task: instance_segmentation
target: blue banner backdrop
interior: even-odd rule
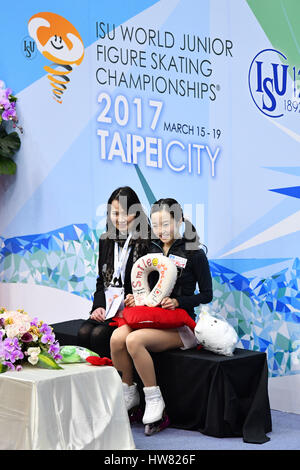
[[[98,238],[105,226],[105,203],[114,188],[127,184],[136,190],[147,212],[156,198],[173,197],[181,203],[207,246],[214,286],[214,297],[211,308],[223,314],[236,330],[240,339],[239,347],[267,352],[270,378],[300,377],[300,281],[299,132],[300,106],[299,91],[300,59],[293,53],[297,44],[291,2],[287,1],[283,17],[279,12],[280,2],[274,1],[268,10],[257,1],[177,0],[164,1],[137,0],[124,3],[120,0],[97,2],[34,0],[20,4],[13,15],[6,14],[0,33],[2,47],[0,78],[18,96],[17,109],[24,132],[16,159],[18,169],[15,176],[0,176],[0,257],[1,303],[10,308],[25,308],[51,321],[87,316],[96,282]],[[275,33],[278,15],[287,31],[282,40]],[[273,392],[274,406],[288,408],[278,402],[279,393]],[[294,398],[292,411],[300,412],[299,398]],[[289,33],[291,42],[283,40]]]

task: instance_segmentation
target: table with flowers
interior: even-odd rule
[[[0,433],[0,450],[60,450],[103,449],[108,450],[131,449],[135,448],[124,400],[121,379],[116,369],[110,366],[97,367],[86,362],[69,364],[61,362],[60,348],[51,327],[35,318],[31,319],[27,313],[21,310],[14,312],[0,309]]]

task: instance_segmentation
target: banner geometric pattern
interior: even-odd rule
[[[211,260],[210,265],[213,280],[214,298],[210,308],[220,313],[233,325],[240,339],[239,347],[267,352],[270,376],[276,376],[300,373],[300,362],[297,357],[299,351],[300,325],[300,259],[286,260],[286,268],[281,271],[266,278],[248,278]],[[100,234],[94,229],[90,229],[87,224],[67,226],[45,234],[16,237],[8,239],[0,238],[0,282],[31,283],[60,289],[91,300],[94,292],[97,275],[98,241]]]

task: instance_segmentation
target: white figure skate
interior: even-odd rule
[[[145,425],[145,435],[149,436],[162,430],[169,425],[169,419],[165,412],[165,403],[161,394],[159,386],[155,386],[151,387],[144,387],[145,398],[146,406],[144,415],[142,420]]]
[[[123,390],[126,408],[128,412],[129,418],[131,423],[136,421],[140,421],[142,416],[142,411],[140,407],[139,406],[140,402],[140,398],[136,383],[130,386],[127,384],[123,382],[122,384],[123,386]]]

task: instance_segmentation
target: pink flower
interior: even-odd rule
[[[6,96],[9,100],[9,98],[12,94],[12,89],[11,88],[7,88],[5,91]]]
[[[0,91],[0,105],[1,109],[9,109],[10,107],[10,103],[8,99],[4,96],[1,96],[1,89]]]
[[[5,110],[2,114],[2,118],[5,120],[13,120],[11,119],[16,118],[16,110],[14,108],[10,107],[9,109],[5,109]]]

